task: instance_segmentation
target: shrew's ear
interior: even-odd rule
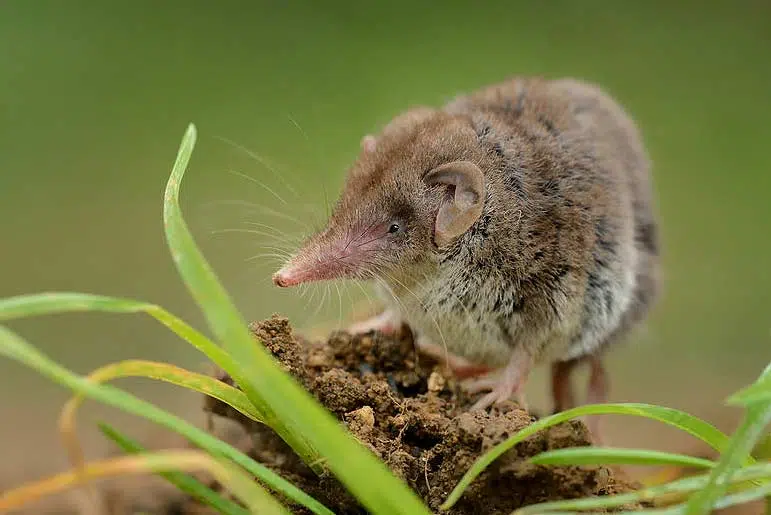
[[[430,171],[424,179],[428,185],[445,185],[448,190],[438,211],[435,223],[434,240],[438,247],[442,247],[450,243],[467,231],[480,217],[483,210],[485,198],[485,187],[484,176],[480,168],[475,164],[469,161],[457,161],[444,164]]]
[[[375,137],[371,134],[367,134],[361,139],[360,144],[361,150],[366,153],[370,153],[375,151],[377,146],[377,141]]]

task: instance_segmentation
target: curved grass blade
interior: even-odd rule
[[[323,456],[323,461],[352,494],[371,512],[382,514],[400,513],[429,514],[428,509],[405,483],[394,476],[386,466],[341,427],[340,423],[290,376],[284,372],[263,345],[256,344],[245,322],[195,243],[184,221],[179,204],[179,188],[195,144],[196,134],[195,126],[190,124],[181,144],[166,188],[164,206],[164,222],[167,240],[175,264],[184,282],[204,314],[211,329],[231,356],[242,367],[242,379],[238,384],[263,416],[263,420],[279,434],[308,464],[313,465]]]
[[[708,482],[709,474],[703,474],[684,478],[660,485],[645,488],[629,493],[546,502],[523,507],[513,512],[518,515],[540,515],[546,512],[554,512],[600,510],[619,507],[628,504],[639,502],[648,502],[678,494],[685,494],[703,489]],[[735,485],[745,482],[771,478],[771,462],[744,467],[732,478],[731,483]]]
[[[729,440],[727,436],[710,424],[698,418],[681,411],[670,408],[638,403],[626,403],[610,404],[584,405],[540,419],[489,450],[477,460],[461,479],[440,509],[446,510],[453,506],[461,496],[467,487],[497,458],[523,440],[542,430],[574,418],[589,415],[602,415],[613,414],[637,416],[656,420],[683,430],[702,440],[717,450],[722,452]],[[750,463],[755,462],[751,457],[744,461]]]
[[[219,400],[224,403],[229,405],[253,421],[261,422],[258,413],[242,391],[212,377],[207,375],[193,372],[171,364],[146,360],[138,360],[132,359],[106,365],[95,370],[85,377],[95,383],[102,383],[120,378],[135,377],[140,377],[162,381],[195,391]],[[83,395],[76,395],[68,401],[62,411],[62,421],[66,411],[71,417],[83,399]]]
[[[149,471],[204,470],[212,474],[221,484],[225,485],[248,506],[250,513],[257,514],[269,513],[279,515],[289,515],[289,511],[259,485],[251,480],[245,473],[233,465],[214,459],[202,451],[163,451],[132,456],[125,456],[88,464],[83,472],[88,480],[131,474],[145,473]],[[72,471],[59,474],[52,477],[7,491],[0,494],[0,513],[16,509],[30,502],[75,486],[79,483],[79,475]]]
[[[222,515],[248,515],[248,511],[243,507],[224,497],[189,475],[175,471],[158,472],[158,474],[181,491],[196,500],[211,507]],[[139,443],[126,436],[106,423],[98,423],[99,429],[104,435],[115,443],[125,452],[129,454],[136,454],[148,452]]]
[[[771,402],[756,402],[747,406],[741,424],[733,434],[730,443],[721,455],[706,487],[689,499],[684,511],[685,515],[695,515],[710,512],[715,502],[727,492],[728,482],[741,464],[749,458],[755,444],[764,433],[766,427],[771,421]],[[771,364],[769,364],[755,383],[762,384],[771,379]]]
[[[77,312],[103,312],[121,314],[145,313],[155,319],[209,358],[214,363],[235,378],[238,373],[238,368],[229,355],[218,345],[179,318],[157,305],[136,300],[72,292],[45,292],[36,294],[23,295],[0,299],[0,322],[8,320],[37,316]]]
[[[292,417],[278,417],[265,398],[268,392],[275,391],[280,394],[282,390],[277,384],[270,384],[260,380],[269,371],[278,371],[278,366],[261,345],[256,345],[247,325],[218,281],[212,269],[197,247],[182,216],[178,198],[180,184],[195,143],[196,132],[192,123],[186,132],[178,152],[164,195],[163,215],[166,238],[173,261],[186,286],[203,312],[210,327],[234,361],[240,364],[238,375],[231,375],[262,415],[263,420],[315,471],[320,474],[324,473],[321,457],[315,447],[310,443],[296,423],[292,423]],[[289,382],[290,378],[281,373],[279,381]]]
[[[758,486],[753,489],[727,495],[715,502],[713,509],[710,513],[716,513],[722,510],[736,506],[742,506],[752,502],[765,499],[765,515],[771,515],[771,485],[763,484],[762,486]],[[683,515],[686,504],[682,503],[667,508],[661,509],[639,510],[615,512],[618,515],[635,515],[639,514],[648,515]],[[553,514],[538,514],[541,515],[567,515],[572,512],[557,512]],[[736,512],[742,512],[745,510],[739,510]]]
[[[771,484],[768,483],[748,489],[739,492],[726,495],[715,502],[710,510],[704,513],[713,513],[730,507],[744,505],[751,502],[766,499],[771,499]],[[620,512],[620,515],[628,514],[631,515],[639,513],[647,514],[654,513],[658,515],[680,515],[684,513],[687,507],[687,503],[682,503],[660,510],[647,510],[628,512]],[[557,512],[561,515],[566,515],[567,512]]]
[[[754,488],[744,490],[740,492],[733,493],[725,496],[714,503],[714,510],[718,510],[759,500],[771,497],[771,483],[765,483]]]
[[[580,447],[574,447],[546,451],[528,460],[532,463],[540,465],[647,465],[655,466],[660,465],[672,465],[685,467],[706,468],[713,468],[716,464],[711,460],[680,454],[639,449]]]
[[[196,445],[213,454],[232,460],[275,491],[280,492],[290,499],[304,506],[317,515],[332,515],[332,512],[310,496],[263,465],[255,461],[228,444],[197,428],[186,421],[124,391],[108,385],[94,383],[83,377],[77,375],[50,359],[7,328],[0,326],[0,353],[28,366],[47,378],[76,392],[103,403],[154,422],[180,434]]]
[[[771,379],[765,384],[754,384],[734,394],[727,399],[726,403],[730,405],[748,406],[749,405],[761,402],[767,402],[771,401]]]
[[[23,295],[0,299],[0,321],[4,321],[35,316],[77,312],[103,312],[121,314],[147,313],[204,354],[224,369],[232,366],[232,360],[218,345],[174,315],[157,305],[136,300],[72,292],[44,292],[35,294]]]
[[[740,390],[729,397],[726,401],[728,405],[748,406],[760,402],[771,402],[771,362],[762,373],[760,377],[752,384]]]
[[[102,383],[120,378],[131,377],[143,377],[159,380],[187,388],[215,398],[229,405],[251,419],[260,422],[259,417],[255,413],[255,409],[241,391],[212,377],[188,371],[182,368],[169,364],[143,360],[127,360],[101,367],[87,376],[87,380],[96,383]],[[84,399],[83,394],[76,394],[64,405],[59,418],[59,428],[72,465],[77,468],[84,463],[82,448],[77,437],[76,424],[76,412]]]

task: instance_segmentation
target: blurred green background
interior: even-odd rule
[[[688,409],[730,431],[737,413],[720,407],[722,397],[754,378],[771,358],[771,151],[771,3],[764,1],[419,2],[262,1],[258,2],[4,0],[0,6],[0,296],[48,290],[72,290],[140,298],[156,302],[203,328],[202,319],[177,277],[166,250],[161,223],[161,195],[180,139],[189,121],[198,124],[199,143],[183,189],[183,208],[198,240],[247,319],[261,319],[277,311],[291,316],[302,329],[321,322],[335,327],[350,311],[349,293],[333,291],[313,317],[324,290],[278,292],[268,281],[276,263],[269,260],[275,243],[249,231],[267,224],[289,235],[301,235],[305,224],[320,225],[339,188],[346,167],[358,152],[359,139],[411,104],[440,104],[457,94],[518,74],[580,77],[601,84],[626,106],[640,124],[652,155],[663,231],[666,272],[666,293],[645,331],[611,356],[612,400],[650,402]],[[69,315],[14,322],[11,326],[64,364],[84,373],[111,360],[137,357],[168,360],[202,370],[203,358],[144,317]],[[65,392],[19,366],[0,361],[0,487],[63,466],[54,421]],[[690,450],[692,441],[657,425],[610,418],[612,444]],[[179,413],[198,418],[198,397],[143,382],[121,383]],[[545,406],[546,385],[542,372],[529,385],[534,405]],[[118,415],[91,407],[88,418]],[[260,154],[267,167],[232,144]],[[89,450],[100,453],[102,441],[93,439]]]

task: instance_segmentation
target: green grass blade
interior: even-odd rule
[[[144,302],[127,299],[73,292],[42,292],[44,293],[22,295],[0,299],[0,321],[45,315],[76,312],[90,312],[135,313],[147,311],[157,306]]]
[[[198,446],[213,454],[229,459],[241,466],[272,489],[283,494],[319,515],[332,515],[332,512],[308,495],[263,465],[253,460],[233,447],[180,418],[128,393],[111,386],[94,383],[86,378],[77,375],[51,360],[20,337],[5,327],[0,326],[0,353],[26,365],[51,380],[83,395],[126,412],[145,418],[180,434]]]
[[[744,505],[751,502],[766,499],[771,499],[771,484],[767,483],[756,487],[727,495],[719,499],[714,503],[713,508],[703,513],[714,513],[717,511],[736,506]],[[668,515],[681,515],[686,512],[687,503],[681,503],[659,511],[649,510],[644,510],[640,512],[629,512],[630,514],[635,513],[654,513]],[[559,515],[565,515],[564,512]]]
[[[45,292],[36,294],[24,295],[0,299],[0,321],[36,316],[75,312],[86,312],[93,311],[123,314],[145,313],[161,323],[185,341],[208,357],[211,361],[225,371],[239,384],[243,379],[240,374],[240,369],[233,360],[221,347],[177,317],[159,306],[136,300],[72,292]],[[260,411],[255,407],[256,413]]]
[[[93,382],[102,383],[120,378],[135,377],[141,377],[158,380],[186,388],[219,400],[224,403],[229,405],[247,417],[257,422],[261,421],[258,414],[243,392],[225,383],[207,375],[196,373],[170,364],[144,360],[127,360],[110,364],[97,369],[86,377]]]
[[[737,469],[749,457],[756,443],[764,433],[766,427],[771,421],[771,402],[756,402],[748,405],[746,409],[741,423],[734,433],[728,446],[722,453],[717,465],[712,472],[709,482],[704,489],[693,496],[689,501],[684,511],[685,515],[698,515],[711,512],[713,506],[717,499],[724,495],[728,488],[728,482]],[[754,385],[763,384],[771,379],[771,364],[768,365]]]
[[[288,509],[266,489],[252,478],[243,473],[242,469],[238,468],[231,462],[220,459],[218,461],[230,471],[227,477],[221,478],[217,478],[220,483],[224,485],[235,494],[242,493],[239,497],[247,506],[253,515],[292,515]]]
[[[241,391],[210,376],[194,373],[173,365],[143,360],[127,360],[121,362],[109,364],[90,373],[86,378],[93,383],[103,383],[123,377],[142,377],[159,380],[180,386],[215,398],[231,406],[248,418],[259,422],[260,420],[256,410]],[[82,394],[77,393],[63,406],[59,419],[59,426],[70,461],[75,466],[82,465],[84,460],[82,448],[77,437],[76,422],[76,413],[85,398]]]
[[[676,480],[665,484],[652,486],[628,493],[566,500],[544,502],[523,507],[515,511],[515,515],[540,515],[545,512],[586,511],[591,510],[595,511],[618,507],[636,502],[651,501],[674,494],[685,494],[703,489],[709,480],[709,473]],[[771,463],[765,463],[748,466],[742,469],[732,478],[731,483],[736,484],[752,481],[771,478]]]
[[[735,393],[728,398],[726,402],[730,405],[748,406],[760,402],[767,402],[771,401],[771,364],[768,365],[757,381]]]
[[[232,360],[218,345],[177,317],[157,305],[136,300],[73,292],[42,292],[42,293],[22,295],[0,299],[0,322],[9,320],[36,316],[78,312],[101,312],[121,314],[144,313],[154,318],[208,357],[216,364],[226,370],[234,367]]]
[[[745,406],[761,402],[767,402],[771,401],[771,381],[767,381],[768,384],[759,384],[753,385],[742,390],[733,395],[727,400],[727,404]]]
[[[427,508],[406,484],[394,476],[386,466],[342,428],[340,423],[290,376],[284,372],[263,346],[256,344],[243,319],[195,243],[184,221],[179,204],[179,189],[196,140],[196,128],[191,123],[182,141],[165,191],[164,222],[167,240],[175,264],[185,284],[204,313],[211,329],[231,356],[242,368],[242,380],[237,383],[263,416],[266,423],[271,427],[308,462],[322,455],[326,465],[359,501],[372,512],[382,514],[398,513],[429,514]]]
[[[177,471],[157,473],[181,491],[196,500],[211,507],[223,515],[248,515],[248,510],[221,495],[191,476]],[[105,423],[99,423],[99,429],[107,438],[111,440],[126,453],[132,454],[147,452],[139,443],[124,435],[111,426]]]
[[[568,420],[587,415],[604,415],[611,414],[637,416],[656,420],[683,430],[702,440],[717,450],[722,451],[728,443],[728,437],[710,424],[698,418],[678,410],[652,405],[636,403],[626,403],[612,404],[584,405],[540,419],[489,450],[473,464],[453,490],[441,508],[445,510],[453,506],[461,496],[467,487],[497,458],[523,440],[542,430]],[[750,457],[745,462],[750,463],[755,462]]]
[[[771,483],[767,482],[759,486],[727,495],[717,501],[714,505],[714,510],[718,510],[759,500],[771,496]]]
[[[283,374],[275,374],[279,369],[278,365],[263,347],[255,342],[243,319],[195,243],[182,216],[178,198],[180,185],[196,140],[196,132],[194,126],[190,124],[181,144],[165,191],[163,215],[166,237],[172,258],[186,286],[203,312],[210,327],[234,361],[240,364],[239,375],[232,377],[263,416],[263,420],[310,466],[318,473],[323,473],[319,453],[302,432],[300,423],[294,421],[293,415],[278,416],[266,397],[271,391],[280,394],[287,389],[291,379]],[[280,377],[277,384],[270,384],[264,375],[273,373]],[[288,399],[281,399],[280,403],[287,407],[291,406]]]
[[[667,465],[701,468],[714,468],[715,462],[706,459],[680,454],[639,449],[580,447],[553,450],[544,452],[530,459],[532,463],[540,465],[646,465],[654,466]]]

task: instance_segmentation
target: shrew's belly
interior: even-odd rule
[[[391,295],[384,298],[391,308],[397,311],[415,334],[417,338],[425,338],[430,342],[445,348],[451,353],[464,358],[472,362],[496,367],[505,365],[508,361],[513,349],[507,339],[501,326],[515,321],[501,320],[492,313],[477,309],[473,311],[457,302],[453,303],[438,303],[422,297],[419,302],[414,295],[399,297],[397,302]]]

